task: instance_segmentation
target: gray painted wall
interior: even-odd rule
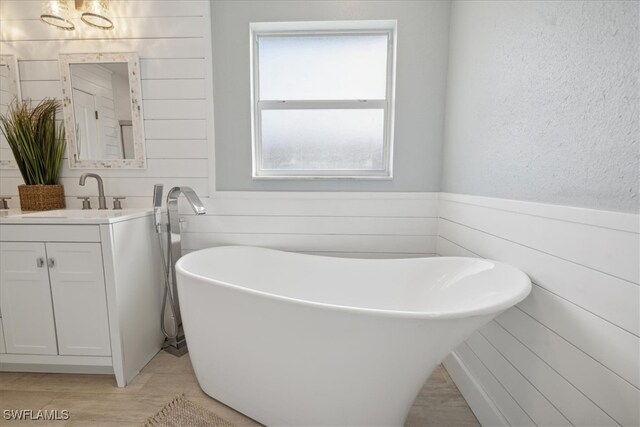
[[[639,3],[614,1],[554,2],[505,2],[466,1],[453,3],[451,14],[450,52],[443,165],[443,191],[622,211],[638,211],[639,63]]]
[[[312,0],[286,1],[223,1],[213,0],[212,5],[212,31],[216,158],[216,185],[218,190],[272,190],[377,191],[438,191],[440,187],[447,57],[448,53],[447,43],[450,4],[445,1],[319,1]],[[362,19],[398,19],[395,147],[394,154],[394,180],[251,180],[250,86],[249,63],[249,22],[334,20],[357,20]]]

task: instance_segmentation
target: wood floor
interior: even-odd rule
[[[20,373],[0,373],[0,425],[38,426],[42,427],[47,425],[104,427],[115,426],[138,426],[178,394],[184,393],[188,399],[214,412],[239,427],[260,425],[252,420],[204,394],[198,386],[188,355],[178,358],[160,351],[127,388],[117,388],[114,376],[102,375]],[[464,427],[479,426],[478,422],[444,368],[439,367],[428,381],[416,400],[407,419],[406,427]],[[66,421],[8,421],[4,419],[4,410],[19,409],[69,410],[70,419]]]

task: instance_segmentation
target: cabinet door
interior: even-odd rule
[[[111,355],[105,284],[100,243],[46,243],[46,247],[48,258],[59,351],[60,355],[106,356]]]
[[[0,306],[7,353],[18,354],[41,354],[53,355],[57,354],[56,339],[49,278],[45,261],[46,256],[44,243],[0,242]]]

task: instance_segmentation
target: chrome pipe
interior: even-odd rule
[[[206,213],[206,209],[200,199],[192,188],[183,186],[181,187],[173,187],[169,192],[166,198],[168,223],[167,230],[168,250],[170,258],[169,264],[171,271],[171,294],[174,306],[172,311],[175,319],[175,323],[179,328],[182,322],[177,289],[177,282],[175,268],[175,264],[182,255],[180,225],[180,220],[178,208],[178,198],[182,193],[189,203],[196,215],[201,215]],[[169,342],[170,345],[177,347],[184,344],[184,338],[178,331],[174,331],[177,336]]]

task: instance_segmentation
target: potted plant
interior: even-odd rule
[[[58,209],[65,208],[64,187],[57,182],[66,146],[64,125],[60,125],[56,130],[56,114],[61,104],[57,99],[46,98],[33,107],[31,101],[16,101],[10,106],[6,115],[0,116],[1,129],[13,154],[25,184],[18,186],[21,209],[35,211]]]

